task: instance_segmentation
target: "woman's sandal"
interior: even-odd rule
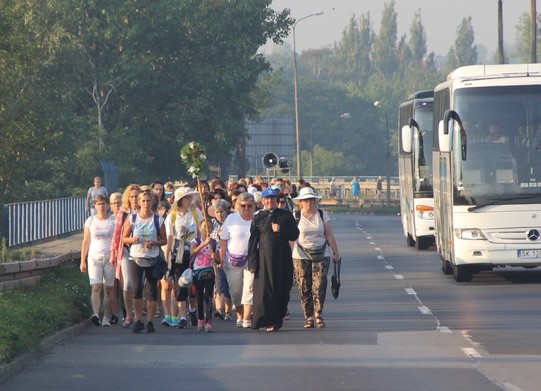
[[[326,326],[322,318],[321,317],[317,317],[319,318],[316,318],[316,322],[317,326],[318,329],[322,329],[326,327]]]
[[[306,328],[314,328],[314,323],[313,318],[312,320],[311,318],[306,320],[303,327]]]

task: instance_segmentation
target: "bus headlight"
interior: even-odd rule
[[[455,229],[455,234],[458,238],[468,240],[485,240],[486,238],[482,231],[478,229]]]
[[[417,204],[416,209],[417,216],[421,219],[429,220],[433,220],[434,218],[434,209],[432,206],[422,205],[418,205]]]

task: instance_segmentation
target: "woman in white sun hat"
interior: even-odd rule
[[[190,255],[189,251],[191,241],[198,235],[198,228],[199,223],[203,218],[201,211],[194,206],[196,197],[199,197],[199,193],[188,187],[180,187],[175,192],[175,199],[170,212],[165,221],[166,234],[168,238],[166,252],[170,271],[167,276],[167,281],[166,285],[169,293],[162,291],[162,298],[170,296],[171,289],[174,289],[175,295],[171,300],[171,304],[168,308],[164,308],[165,314],[162,324],[166,326],[178,327],[182,329],[187,327],[186,312],[188,297],[188,288],[179,286],[173,282],[178,281],[183,272],[189,267],[190,259]],[[190,304],[190,321],[193,326],[197,326],[197,318],[195,314],[195,302]],[[166,302],[163,307],[167,307]]]
[[[293,246],[293,260],[294,272],[301,296],[301,305],[305,318],[304,328],[312,328],[316,325],[318,329],[326,327],[322,315],[327,289],[327,276],[331,259],[336,263],[341,261],[337,243],[332,228],[330,218],[326,212],[317,208],[317,202],[323,197],[316,195],[311,187],[301,188],[299,195],[292,200],[300,209],[294,214],[297,221],[300,234]]]

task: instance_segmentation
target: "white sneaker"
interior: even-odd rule
[[[252,324],[251,320],[244,320],[242,324],[242,327],[246,329],[249,328],[251,328]]]
[[[102,318],[101,325],[102,326],[111,326],[109,317],[105,316]]]
[[[242,328],[243,326],[243,320],[241,319],[237,319],[236,323],[236,327],[238,328]]]

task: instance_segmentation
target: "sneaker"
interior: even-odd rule
[[[93,314],[91,318],[92,323],[97,326],[100,326],[101,324],[99,317],[97,314]]]
[[[107,327],[111,325],[110,323],[110,319],[108,317],[104,316],[101,323],[101,326],[103,326]]]
[[[131,317],[129,316],[127,317],[125,317],[123,323],[122,322],[122,327],[127,328],[129,328],[133,321]]]
[[[186,319],[182,318],[184,319],[180,319],[178,327],[180,329],[185,329],[187,327],[187,323]]]
[[[153,333],[155,332],[155,328],[154,327],[153,322],[149,321],[150,322],[147,322],[146,328],[148,333]]]
[[[242,323],[242,327],[245,328],[251,328],[252,324],[251,320],[244,320]]]
[[[172,326],[172,319],[170,315],[166,315],[162,321],[161,320],[161,324],[168,327]]]
[[[233,319],[230,313],[226,312],[224,315],[223,319],[229,321],[231,321]]]
[[[198,331],[203,331],[204,329],[204,320],[198,320]]]
[[[220,311],[216,311],[214,315],[214,317],[219,318],[222,320],[224,320],[224,316]]]
[[[132,331],[135,333],[139,333],[144,330],[144,326],[141,320],[139,320],[135,322],[134,326]]]
[[[110,324],[112,325],[114,325],[118,324],[119,320],[118,316],[114,315],[112,315],[110,319]]]
[[[193,327],[197,326],[197,318],[196,313],[195,311],[191,311],[189,312],[190,322]]]
[[[179,325],[179,318],[177,317],[172,317],[171,320],[171,327],[178,327]]]
[[[212,332],[213,330],[211,323],[211,321],[207,321],[205,325],[205,332]]]
[[[243,326],[243,320],[241,319],[237,319],[236,323],[236,327],[238,328],[242,328]]]

